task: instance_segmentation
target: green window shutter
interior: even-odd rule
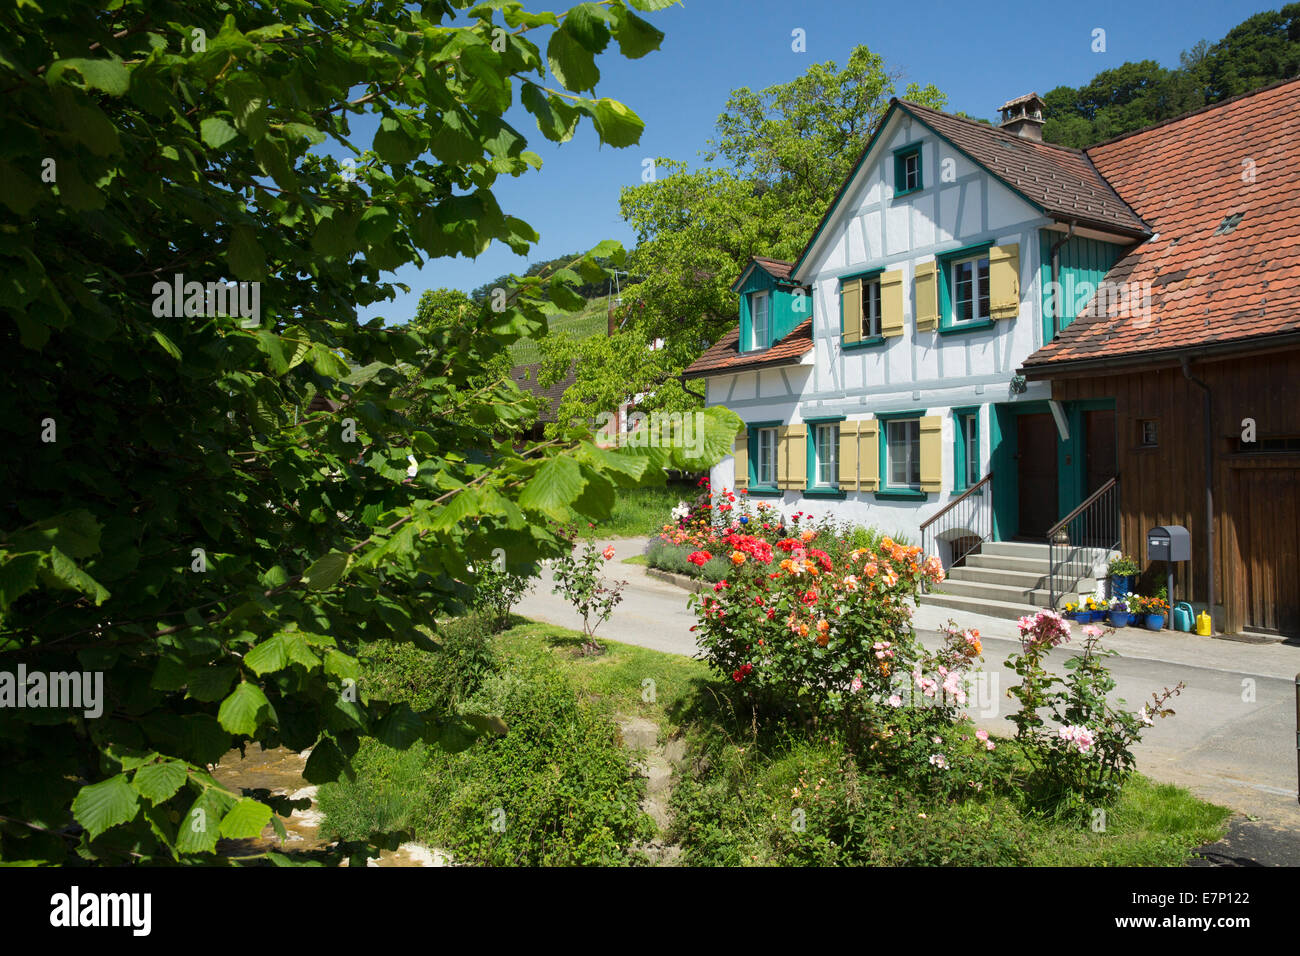
[[[734,482],[735,489],[743,489],[748,487],[749,481],[749,447],[750,439],[747,428],[741,430],[736,439],[733,452],[735,473]]]
[[[1014,319],[1018,315],[1020,302],[1019,263],[1018,243],[1004,246],[992,246],[989,250],[989,274],[990,318],[995,319]]]
[[[937,329],[939,316],[938,291],[938,270],[936,262],[932,261],[917,265],[915,271],[915,307],[916,327],[918,331]]]
[[[853,343],[861,340],[862,291],[862,284],[860,279],[856,278],[841,283],[841,334],[843,343]]]
[[[859,422],[845,420],[839,424],[839,460],[837,466],[839,487],[847,491],[856,489],[858,484],[858,436]]]
[[[859,488],[864,491],[873,491],[878,489],[880,484],[879,471],[879,421],[875,419],[868,419],[858,422],[858,444]]]
[[[899,336],[903,333],[904,319],[903,292],[903,270],[893,270],[880,275],[881,290],[880,301],[881,313],[881,333],[883,337]]]
[[[941,443],[942,427],[942,416],[923,416],[920,420],[920,472],[921,490],[925,492],[937,492],[942,490],[942,447]]]

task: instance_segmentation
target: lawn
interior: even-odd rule
[[[604,334],[607,329],[608,298],[603,296],[588,301],[584,308],[573,312],[556,314],[548,318],[548,335],[563,335],[578,339],[583,339],[599,334]],[[514,364],[533,364],[541,361],[541,352],[537,341],[525,338],[517,341],[510,348],[511,358]]]
[[[383,691],[421,705],[481,707],[503,714],[512,729],[502,738],[482,738],[458,754],[417,745],[402,753],[368,740],[357,757],[358,779],[321,788],[326,831],[352,839],[376,829],[404,828],[417,840],[452,851],[460,861],[502,865],[555,864],[632,865],[645,862],[638,847],[656,834],[653,822],[637,809],[644,782],[632,771],[632,755],[619,747],[615,718],[642,717],[659,725],[659,742],[682,737],[687,749],[674,777],[671,828],[657,838],[679,845],[687,865],[1017,865],[1174,866],[1184,864],[1193,848],[1220,838],[1230,811],[1199,800],[1183,789],[1134,776],[1104,817],[1082,822],[1041,816],[1025,805],[1014,782],[1024,765],[1013,741],[999,741],[997,759],[1007,778],[953,798],[922,794],[850,751],[835,734],[782,723],[759,723],[733,699],[734,689],[697,660],[607,641],[601,656],[581,656],[582,634],[516,618],[514,627],[487,639],[467,620],[445,639],[453,653],[432,655],[403,644],[367,665],[363,692]]]
[[[599,525],[598,534],[604,537],[650,537],[659,533],[664,525],[672,521],[670,511],[682,500],[693,502],[699,490],[693,481],[671,483],[666,486],[638,488],[621,491],[615,501],[610,519]]]

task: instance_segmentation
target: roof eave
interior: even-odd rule
[[[1300,345],[1300,331],[1291,331],[1224,342],[1199,344],[1156,351],[1146,351],[1129,355],[1116,355],[1052,361],[1035,365],[1023,365],[1016,371],[1030,380],[1040,380],[1109,368],[1121,369],[1155,364],[1176,363],[1184,357],[1193,358],[1199,356],[1222,357],[1240,353],[1261,352]]]

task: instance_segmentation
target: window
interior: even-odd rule
[[[949,262],[949,292],[952,309],[951,323],[956,325],[990,319],[989,298],[989,260],[986,254]]]
[[[813,482],[815,487],[834,488],[838,487],[839,429],[838,424],[822,424],[814,426],[814,459],[815,467]]]
[[[770,346],[769,331],[769,320],[770,298],[767,292],[757,292],[752,294],[751,302],[752,335],[751,350],[758,350],[765,349]]]
[[[978,412],[955,413],[956,431],[956,490],[969,488],[978,483],[981,477]]]
[[[919,145],[895,152],[895,196],[919,190],[923,187],[921,169],[921,149]]]
[[[863,282],[862,291],[861,340],[881,337],[881,280],[877,278],[872,280]]]
[[[1158,422],[1155,420],[1141,420],[1139,423],[1140,435],[1140,444],[1144,447],[1154,447],[1158,445]]]
[[[1240,454],[1293,454],[1300,453],[1300,435],[1274,435],[1272,436],[1259,436],[1255,442],[1247,442],[1238,437],[1236,445],[1236,452]]]
[[[886,476],[888,487],[900,489],[904,488],[920,490],[920,419],[901,420],[890,420],[886,422]]]
[[[777,428],[760,428],[757,433],[755,464],[755,476],[758,486],[774,488],[777,482]]]

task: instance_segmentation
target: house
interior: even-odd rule
[[[823,513],[901,533],[942,557],[951,573],[936,604],[1013,616],[1093,587],[1109,555],[1122,550],[1147,562],[1146,532],[1161,524],[1190,529],[1194,553],[1175,578],[1175,599],[1215,605],[1216,626],[1290,632],[1300,628],[1300,408],[1294,400],[1300,355],[1300,81],[1289,81],[1081,151],[1041,142],[1043,100],[1033,93],[1004,103],[996,128],[895,99],[796,262],[754,258],[738,279],[739,323],[685,372],[706,381],[706,403],[730,406],[746,422],[732,455],[712,471],[714,486],[735,486],[788,510]]]
[[[529,442],[543,441],[543,430],[546,424],[556,421],[556,412],[564,393],[575,381],[575,368],[571,368],[565,378],[549,386],[542,386],[539,382],[539,377],[542,367],[540,363],[515,365],[511,370],[511,378],[520,389],[529,393],[538,400],[540,407],[538,417],[523,437]]]
[[[1115,414],[1121,545],[1144,565],[1149,563],[1147,532],[1158,525],[1181,525],[1191,532],[1191,560],[1181,568],[1176,588],[1199,609],[1213,604],[1215,625],[1228,633],[1300,634],[1300,78],[1272,86],[1089,148],[1088,159],[1154,233],[1115,262],[1105,278],[1112,284],[1151,286],[1149,309],[1125,311],[1100,293],[1074,322],[1020,364],[1031,387],[1050,386],[1052,400],[1068,405],[1109,403]]]
[[[981,563],[1000,573],[953,585],[952,606],[987,611],[992,604],[1009,617],[1056,598],[1044,581],[1048,531],[1115,475],[1113,409],[1101,400],[1055,401],[1049,382],[1028,380],[1018,368],[1079,313],[1073,301],[1055,292],[1095,281],[1152,230],[1119,196],[1082,152],[1041,142],[1042,99],[1034,93],[1003,105],[1001,126],[992,126],[895,99],[795,263],[754,258],[732,288],[740,295],[738,328],[704,353],[684,374],[706,380],[706,403],[729,406],[747,423],[733,455],[712,471],[714,486],[735,486],[791,510],[822,513],[900,533],[953,565]],[[1060,587],[1090,586],[1088,566]]]

